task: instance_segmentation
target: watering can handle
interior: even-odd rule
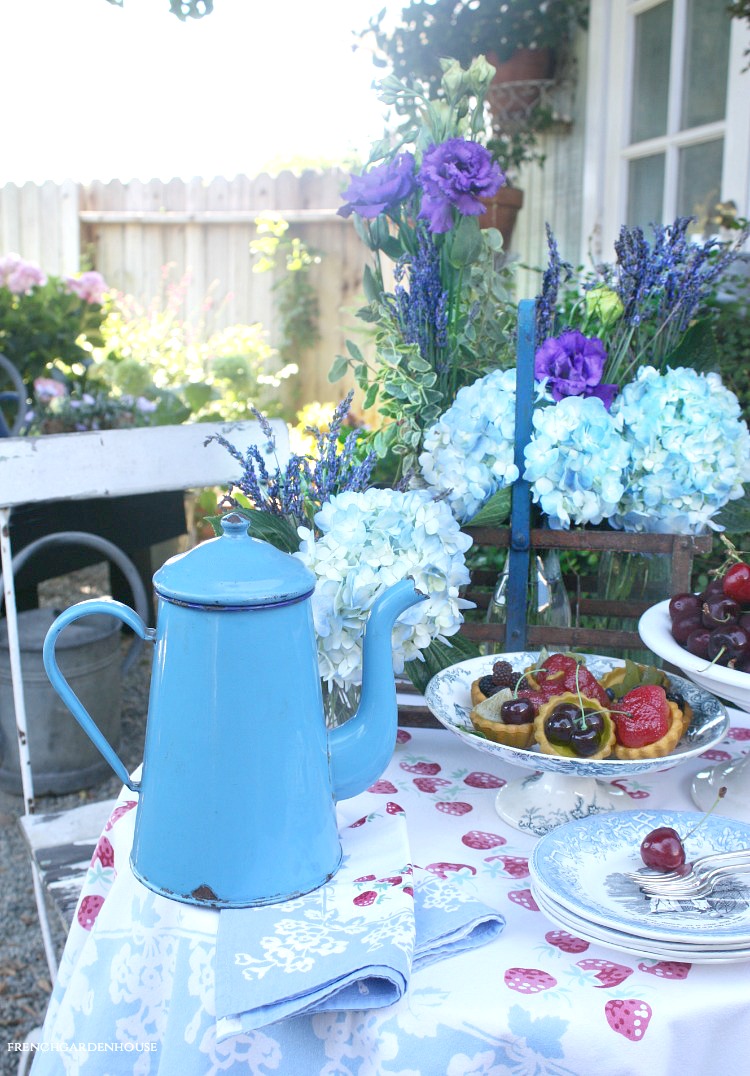
[[[140,616],[126,605],[116,600],[105,598],[84,601],[62,612],[51,625],[46,636],[43,648],[43,660],[46,671],[52,685],[84,731],[117,775],[131,791],[140,792],[140,784],[131,780],[128,770],[102,733],[60,671],[55,654],[55,647],[58,636],[67,625],[87,615],[104,614],[115,616],[127,625],[143,640],[150,642],[155,640],[155,629],[147,628]]]

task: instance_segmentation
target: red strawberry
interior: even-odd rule
[[[497,855],[484,858],[487,863],[500,861],[503,863],[504,873],[510,877],[517,878],[529,877],[528,859],[521,857],[502,855]]]
[[[699,757],[707,760],[716,761],[728,761],[732,757],[730,753],[719,749],[714,749],[703,752]]]
[[[587,958],[577,962],[577,966],[586,971],[595,971],[594,977],[599,981],[600,987],[615,987],[634,973],[632,968],[603,959]]]
[[[474,849],[487,850],[507,843],[506,839],[500,835],[486,831],[472,830],[463,835],[461,839],[463,844]]]
[[[473,808],[471,804],[460,801],[448,802],[442,801],[435,804],[436,809],[446,814],[457,816],[461,816],[470,812]]]
[[[400,744],[404,744],[409,742],[412,738],[411,733],[404,729],[398,729],[396,736],[396,742]]]
[[[557,980],[545,971],[539,969],[514,967],[506,970],[504,974],[505,984],[511,989],[523,994],[535,994],[553,987],[557,985]]]
[[[440,772],[441,767],[438,763],[421,761],[416,763],[411,763],[401,762],[400,767],[408,772],[423,775],[434,775]]]
[[[99,840],[92,856],[92,866],[98,859],[103,868],[113,868],[115,860],[113,848],[108,838],[102,834]]]
[[[105,826],[105,833],[111,830],[116,822],[125,814],[137,806],[137,801],[125,801],[125,802],[115,807],[110,817]]]
[[[503,779],[493,774],[480,771],[475,771],[468,774],[464,779],[464,783],[470,787],[486,789],[503,787],[507,782]]]
[[[443,778],[435,777],[416,777],[413,782],[415,786],[421,791],[430,793],[434,793],[441,787],[449,786],[451,782]]]
[[[619,703],[615,714],[617,741],[627,748],[637,748],[653,743],[665,735],[669,728],[669,708],[664,689],[656,685],[642,685],[633,689],[623,696]]]
[[[539,908],[530,889],[515,891],[511,891],[507,894],[510,901],[520,906],[532,911],[539,911]]]
[[[104,902],[104,896],[91,894],[84,897],[81,901],[76,913],[78,922],[86,931],[91,930],[95,921]]]
[[[547,694],[559,694],[564,691],[579,692],[589,698],[596,700],[599,704],[608,708],[611,703],[605,691],[590,671],[583,665],[570,656],[558,653],[549,656],[535,675],[540,690]]]
[[[612,780],[610,783],[625,792],[630,798],[637,799],[649,798],[650,793],[643,789],[629,789],[625,781],[623,780]]]
[[[384,779],[380,779],[371,786],[369,787],[368,791],[372,793],[383,794],[393,794],[398,791],[395,785],[394,785],[389,781]]]
[[[457,872],[466,869],[473,875],[477,873],[476,868],[472,866],[465,864],[445,862],[436,862],[427,865],[424,869],[435,875],[435,876],[444,880],[448,878],[449,872]]]
[[[606,1018],[611,1028],[629,1040],[635,1042],[641,1040],[645,1034],[652,1015],[651,1007],[644,1001],[637,999],[611,999],[605,1005],[605,1012]]]
[[[404,809],[398,804],[392,801],[388,801],[386,805],[386,812],[393,815],[401,813],[404,813]]]
[[[675,980],[681,980],[687,978],[693,964],[675,961],[660,961],[650,966],[642,962],[638,966],[638,970],[651,974],[660,978]]]
[[[589,943],[563,930],[554,930],[545,934],[545,940],[563,952],[576,954],[586,951],[589,947]]]
[[[365,907],[371,905],[377,898],[377,893],[373,890],[368,890],[359,894],[353,898],[353,903],[360,907]]]

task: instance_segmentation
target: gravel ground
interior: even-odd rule
[[[34,1028],[42,1023],[51,987],[35,903],[29,862],[17,820],[23,812],[22,798],[0,790],[0,1052],[0,1075],[16,1073],[19,1055],[8,1052],[6,1042],[20,1041]],[[120,756],[130,771],[141,762],[150,675],[151,649],[146,647],[139,660],[123,679],[122,736]],[[109,593],[106,565],[100,565],[42,584],[39,589],[41,604],[63,608],[83,599]],[[111,779],[90,789],[62,796],[38,797],[38,813],[44,813],[117,796],[122,784],[113,774]],[[49,915],[60,954],[64,943],[65,933],[54,912]]]

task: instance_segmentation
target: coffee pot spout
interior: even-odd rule
[[[383,593],[373,605],[366,628],[363,646],[363,674],[361,700],[356,714],[342,725],[330,730],[328,735],[333,795],[336,801],[357,795],[367,789],[384,772],[393,752],[397,728],[396,686],[393,671],[391,635],[395,621],[402,612],[429,597],[416,589],[413,579],[405,579],[396,583]]]

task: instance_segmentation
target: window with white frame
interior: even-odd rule
[[[589,45],[586,133],[586,179],[584,201],[584,243],[591,248],[590,235],[599,237],[594,247],[608,251],[621,224],[646,226],[652,222],[666,223],[681,215],[695,217],[693,232],[705,236],[719,229],[717,205],[732,201],[740,215],[750,216],[750,74],[746,52],[750,37],[746,21],[728,18],[726,0],[592,0]]]

